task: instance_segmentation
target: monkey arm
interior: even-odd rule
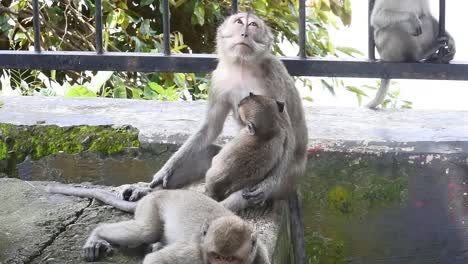
[[[208,151],[207,149],[216,139],[222,131],[225,121],[230,110],[230,104],[222,100],[222,98],[217,98],[215,94],[211,99],[208,107],[207,116],[201,128],[186,141],[182,146],[165,164],[154,176],[150,186],[152,188],[162,184],[164,188],[171,187],[178,187],[190,183],[191,179],[186,177],[187,173],[184,173],[184,170],[189,169],[184,163],[191,164],[202,163],[200,164],[211,163],[211,158],[217,153],[211,153],[217,151]],[[179,174],[180,176],[175,179],[171,179],[174,174]],[[206,150],[210,153],[203,153],[207,155],[199,155],[199,153]],[[207,160],[200,160],[201,157]]]
[[[294,162],[293,158],[294,148],[294,140],[285,139],[284,146],[284,152],[278,160],[276,164],[270,172],[268,177],[266,177],[263,181],[251,188],[244,189],[242,195],[247,201],[248,206],[255,206],[264,204],[268,199],[279,199],[284,198],[293,187],[296,175],[293,175],[298,171],[294,168],[297,166]]]

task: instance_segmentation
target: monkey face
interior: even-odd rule
[[[256,254],[256,236],[253,232],[252,228],[242,220],[236,216],[228,216],[215,219],[210,225],[205,227],[203,234],[202,248],[206,264],[251,264]]]
[[[218,29],[217,36],[217,42],[218,54],[221,57],[227,57],[239,60],[252,60],[269,52],[271,48],[272,38],[270,30],[262,20],[254,14],[248,13],[241,13],[230,16]]]

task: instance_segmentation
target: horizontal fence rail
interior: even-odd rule
[[[168,0],[163,0],[162,20],[163,24],[164,48],[162,54],[150,53],[142,53],[104,52],[102,38],[102,5],[101,0],[96,0],[96,52],[63,52],[41,51],[40,30],[38,6],[38,0],[32,0],[33,6],[34,42],[34,51],[12,51],[6,50],[0,51],[0,68],[59,70],[93,70],[151,72],[211,72],[216,66],[216,56],[212,54],[170,54],[170,12]],[[410,79],[468,80],[468,65],[461,62],[453,62],[449,64],[425,63],[403,63],[375,62],[375,45],[373,37],[373,30],[370,24],[370,15],[375,0],[369,0],[369,60],[312,59],[306,57],[306,0],[299,0],[299,50],[298,57],[281,57],[291,75],[298,76],[377,78]],[[439,18],[440,22],[439,34],[444,37],[445,31],[445,0],[440,0]],[[232,0],[232,13],[238,12],[238,0]]]
[[[169,56],[151,53],[131,53],[109,52],[99,55],[93,52],[60,52],[44,51],[40,53],[25,51],[0,51],[0,68],[30,69],[63,70],[87,70],[147,72],[193,72],[197,73],[210,72],[216,67],[217,61],[216,55],[208,54],[173,54]],[[281,59],[292,76],[298,76],[348,77],[367,78],[415,79],[468,80],[468,64],[460,62],[448,64],[426,63],[403,63],[375,62],[364,60],[307,59],[302,59],[295,57],[282,57]]]

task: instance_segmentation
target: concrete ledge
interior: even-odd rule
[[[0,178],[0,198],[3,202],[0,206],[0,263],[8,264],[19,263],[87,263],[81,256],[81,249],[88,235],[99,223],[124,221],[130,219],[131,215],[114,209],[93,200],[54,194],[45,193],[43,186],[52,182],[27,182],[16,179]],[[280,226],[284,221],[285,203],[279,203],[271,210],[260,212],[252,211],[243,215],[243,218],[253,225],[268,248],[272,257],[278,258],[279,251],[275,253]],[[113,255],[102,259],[99,263],[115,263],[126,264],[141,262],[144,253],[142,248],[133,249],[115,248]],[[195,185],[190,188],[196,191],[203,189],[203,185]],[[109,189],[109,187],[99,186],[100,187]]]
[[[332,151],[348,151],[379,152],[386,151],[409,152],[468,152],[468,111],[391,110],[375,111],[359,108],[337,108],[323,107],[317,108],[307,107],[305,111],[309,130],[309,145]],[[0,109],[0,122],[20,125],[53,124],[60,126],[91,125],[130,125],[140,130],[139,139],[143,146],[162,143],[181,144],[199,127],[205,116],[206,107],[204,102],[161,102],[118,99],[94,98],[25,97],[0,97],[4,104]],[[224,129],[221,140],[232,137],[237,131],[237,126],[230,117]]]
[[[456,171],[455,178],[460,181],[466,167],[468,148],[468,112],[451,112],[406,110],[376,111],[352,108],[305,108],[309,132],[309,163],[304,187],[306,220],[310,218],[308,249],[316,254],[315,249],[341,252],[341,241],[331,243],[318,227],[340,226],[341,220],[334,225],[326,221],[321,225],[317,225],[316,217],[323,217],[318,212],[333,213],[329,219],[344,219],[354,198],[361,197],[356,206],[358,213],[362,213],[370,198],[375,199],[373,190],[384,190],[386,195],[377,197],[381,203],[406,203],[405,196],[412,198],[411,179],[425,180],[425,170],[415,176],[399,175],[399,167],[402,163],[428,165],[434,159],[444,161],[438,166],[433,178],[453,179],[444,175]],[[122,152],[105,155],[96,151],[74,152],[70,153],[60,152],[37,159],[28,156],[23,160],[16,160],[17,155],[5,155],[7,160],[0,160],[0,168],[14,168],[20,179],[38,181],[58,181],[66,183],[90,182],[103,185],[117,185],[148,180],[180,145],[200,126],[206,111],[204,102],[160,102],[97,98],[14,97],[0,97],[0,123],[17,125],[20,130],[36,129],[40,127],[55,125],[69,131],[66,127],[107,125],[119,128],[130,126],[138,130],[138,148],[134,144],[122,146]],[[26,182],[14,179],[0,179],[0,200],[5,201],[0,207],[0,263],[81,263],[79,252],[86,235],[99,222],[126,219],[128,215],[109,208],[93,204],[87,199],[47,195],[34,187],[38,182]],[[291,241],[276,236],[284,227],[284,207],[276,207],[273,211],[260,217],[255,213],[244,215],[261,230],[271,252],[276,254],[276,259],[287,259]],[[237,127],[230,117],[221,136],[220,143],[235,135]],[[108,260],[113,263],[135,263],[141,255],[122,254]],[[5,146],[9,131],[0,131],[0,146]],[[373,239],[380,240],[384,233],[375,231],[372,235]],[[436,186],[437,190],[446,193],[445,186]],[[0,154],[5,154],[9,149],[0,148]],[[339,216],[329,209],[338,208]],[[343,239],[346,247],[354,244]],[[413,211],[401,211],[410,217]],[[361,190],[366,190],[371,194],[362,195]],[[454,168],[442,170],[453,163]],[[90,143],[85,136],[83,144]],[[390,229],[399,230],[396,224]],[[409,201],[418,205],[421,201]],[[424,217],[433,217],[428,212]],[[359,195],[350,195],[354,191]],[[354,173],[356,166],[359,173]],[[394,245],[401,243],[395,240]]]

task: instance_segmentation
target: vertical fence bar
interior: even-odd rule
[[[170,45],[170,16],[169,1],[167,0],[163,0],[163,23],[164,51],[164,55],[170,56],[169,55],[171,54]]]
[[[40,24],[39,9],[38,0],[33,0],[33,17],[34,37],[34,48],[35,52],[41,52],[41,48],[40,29]]]
[[[304,229],[298,195],[295,191],[293,194],[289,196],[288,203],[290,214],[291,235],[293,244],[295,264],[305,264],[309,263],[307,255],[305,240]]]
[[[446,35],[445,24],[446,3],[446,1],[444,0],[439,0],[439,37],[443,37]]]
[[[238,0],[232,0],[231,10],[231,14],[234,14],[238,13]]]
[[[299,3],[299,49],[300,47],[299,54],[300,58],[306,59],[306,33],[305,29],[306,23],[306,5],[305,0],[300,0]]]
[[[96,51],[99,55],[103,53],[103,49],[102,24],[102,1],[100,0],[95,0],[95,15],[96,41]]]
[[[368,54],[369,60],[374,61],[375,61],[375,45],[374,32],[373,28],[371,24],[371,16],[375,0],[369,0],[368,9]]]

